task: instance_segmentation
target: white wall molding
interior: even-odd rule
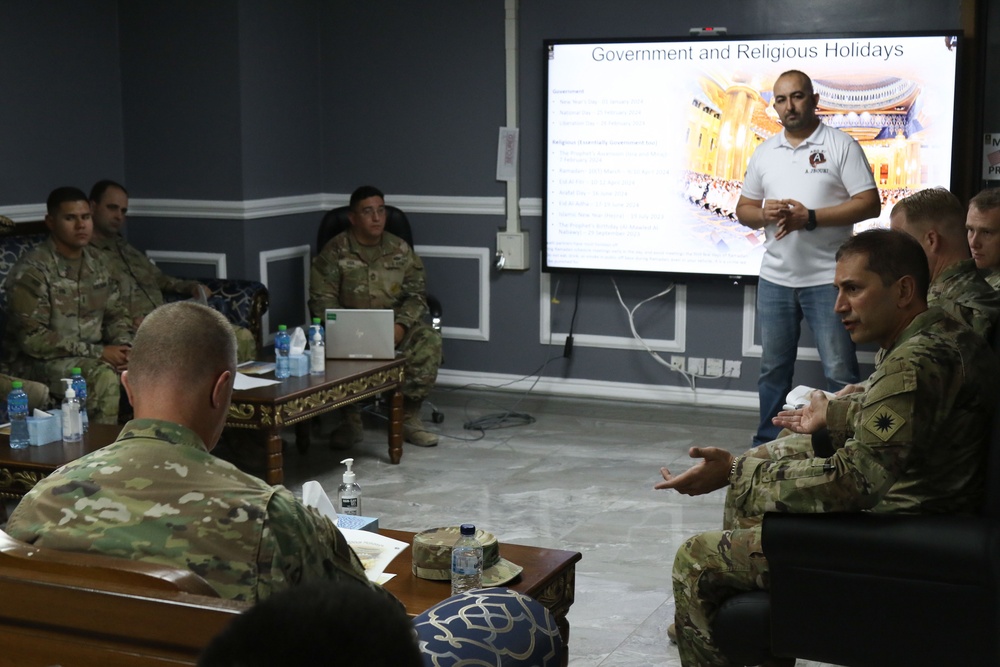
[[[303,296],[304,310],[301,323],[311,322],[308,309],[309,289],[309,276],[311,264],[311,248],[307,245],[282,248],[259,252],[259,261],[260,281],[270,290],[268,274],[268,265],[272,262],[298,258],[302,260],[304,292]],[[270,342],[274,336],[270,334],[269,313],[265,313],[262,318],[262,330],[265,341]]]
[[[207,200],[152,198],[130,198],[130,215],[137,217],[152,217],[237,220],[249,220],[325,211],[335,207],[349,204],[349,194],[315,193],[294,196],[243,200]],[[386,203],[397,206],[409,213],[419,213],[506,216],[504,197],[398,195],[389,194]],[[15,222],[39,221],[44,218],[46,211],[44,203],[0,206],[0,214],[9,217]],[[541,216],[542,198],[523,198],[519,203],[522,216]]]
[[[437,386],[460,387],[471,385],[481,388],[521,392],[531,390],[538,393],[562,396],[641,401],[659,404],[663,403],[744,409],[756,412],[758,408],[758,397],[756,392],[699,388],[693,392],[689,387],[654,385],[567,378],[541,377],[535,384],[535,376],[526,377],[515,375],[454,370],[443,368],[438,373]]]
[[[653,350],[659,352],[684,352],[686,348],[686,286],[678,284],[674,289],[675,298],[674,329],[672,339],[643,338],[646,344]],[[540,321],[539,340],[541,344],[563,345],[568,334],[552,332],[551,311],[552,300],[551,291],[551,274],[541,272],[540,277]],[[632,336],[614,336],[574,333],[574,346],[634,350],[643,350],[647,349]]]
[[[204,265],[212,266],[216,272],[214,277],[222,279],[227,278],[227,257],[225,253],[192,252],[184,251],[148,250],[145,254],[154,264],[158,262]]]
[[[447,304],[442,305],[443,314],[442,331],[443,337],[449,338],[484,341],[488,341],[490,333],[490,283],[489,279],[490,263],[490,251],[486,248],[447,246],[432,246],[416,245],[415,250],[420,257],[425,260],[430,257],[457,259],[470,259],[478,261],[478,322],[476,328],[447,326]]]

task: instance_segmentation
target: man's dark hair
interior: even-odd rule
[[[988,188],[981,191],[972,198],[969,203],[969,208],[974,208],[982,212],[1000,208],[1000,188]]]
[[[926,254],[918,241],[905,232],[886,229],[870,229],[853,236],[843,243],[836,253],[836,261],[847,255],[865,255],[867,259],[866,269],[879,275],[884,286],[889,286],[904,276],[908,275],[913,277],[916,285],[917,294],[925,300],[930,282],[929,267]]]
[[[104,194],[108,189],[113,187],[122,190],[128,197],[128,192],[125,187],[119,183],[109,179],[103,179],[94,184],[90,191],[90,200],[99,203]]]
[[[89,201],[85,193],[78,188],[71,186],[65,186],[54,189],[49,195],[46,202],[47,211],[49,215],[55,215],[62,204],[68,202],[83,201],[87,202]]]
[[[225,630],[213,639],[200,656],[197,667],[271,667],[275,665],[336,665],[340,667],[421,667],[423,663],[412,622],[399,602],[386,593],[374,590],[357,581],[345,578],[335,581],[319,581],[300,585],[275,594],[234,619]]]
[[[362,201],[371,197],[381,197],[384,201],[384,194],[376,187],[369,185],[363,185],[365,186],[358,187],[351,195],[349,204],[351,209],[353,210],[358,202]]]

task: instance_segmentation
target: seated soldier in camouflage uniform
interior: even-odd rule
[[[966,220],[967,239],[976,265],[988,283],[995,289],[1000,290],[1000,188],[987,188],[976,195],[970,200]]]
[[[120,395],[118,373],[126,368],[134,328],[121,302],[117,286],[104,265],[88,247],[92,232],[90,208],[86,195],[77,188],[61,187],[49,194],[45,222],[51,232],[49,239],[24,255],[16,264],[7,278],[8,314],[5,348],[11,373],[44,383],[53,396],[62,399],[66,390],[61,378],[70,378],[71,368],[80,367],[88,385],[88,417],[95,423],[117,424]]]
[[[692,537],[679,549],[674,562],[675,626],[682,665],[730,665],[711,640],[711,625],[717,607],[737,592],[768,588],[769,571],[761,545],[760,520],[765,511],[808,512],[848,511],[962,513],[976,512],[985,496],[986,447],[990,418],[1000,391],[997,359],[982,337],[938,308],[926,307],[929,272],[925,254],[911,236],[896,231],[871,229],[848,240],[837,254],[835,284],[839,292],[836,309],[855,343],[877,341],[882,348],[867,390],[849,428],[842,431],[830,423],[833,440],[830,456],[802,454],[782,456],[783,438],[736,457],[718,448],[692,448],[690,454],[705,461],[676,476],[662,467],[664,481],[655,486],[697,496],[728,486],[723,529]],[[826,402],[822,397],[803,410],[785,413],[780,425],[800,432],[787,436],[791,453],[807,434],[821,430],[856,397],[846,396]]]
[[[968,325],[987,340],[991,342],[995,326],[1000,316],[1000,294],[981,277],[971,256],[965,227],[966,212],[956,196],[944,188],[929,188],[917,192],[896,202],[891,213],[891,228],[911,235],[921,244],[929,261],[931,282],[928,292],[928,307],[937,306]]]
[[[381,592],[366,576],[361,563],[338,529],[327,519],[298,502],[286,488],[269,485],[209,453],[220,437],[228,414],[236,368],[235,339],[228,321],[218,312],[196,303],[185,301],[163,305],[147,316],[136,335],[129,368],[122,378],[137,417],[126,424],[116,442],[73,461],[38,483],[17,505],[5,530],[17,539],[43,547],[69,551],[92,552],[189,569],[203,577],[223,598],[258,601],[279,590],[314,581],[349,579]]]
[[[433,388],[441,361],[442,343],[440,334],[424,321],[428,312],[424,269],[420,259],[406,242],[385,230],[385,206],[383,193],[371,186],[363,186],[351,193],[349,218],[352,227],[330,240],[313,261],[311,270],[309,307],[314,316],[322,317],[328,308],[391,309],[395,312],[395,345],[406,359],[403,390],[405,414],[404,439],[419,446],[435,446],[438,436],[426,430],[420,418],[420,406]],[[337,448],[348,447],[364,439],[360,416],[356,410],[344,409],[344,421],[333,435],[331,445]]]
[[[164,303],[163,293],[183,294],[206,301],[211,295],[210,289],[195,280],[183,280],[166,275],[148,257],[126,241],[121,235],[121,230],[126,220],[128,208],[128,194],[124,187],[112,180],[101,180],[93,186],[90,193],[90,202],[93,218],[94,234],[90,244],[103,252],[108,267],[117,280],[124,304],[137,328],[144,317],[155,308]],[[233,325],[238,347],[237,354],[239,362],[253,360],[257,354],[257,341],[248,329]]]

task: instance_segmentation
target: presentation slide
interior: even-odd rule
[[[954,34],[803,38],[704,39],[630,42],[547,42],[547,147],[544,270],[589,270],[659,272],[735,277],[758,276],[765,232],[741,226],[734,215],[747,163],[758,144],[783,129],[772,107],[772,85],[781,72],[797,68],[812,77],[819,98],[818,114],[823,122],[851,134],[862,144],[883,200],[883,219],[898,198],[927,186],[950,187],[958,41]]]

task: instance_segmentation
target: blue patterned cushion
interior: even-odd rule
[[[563,642],[554,618],[546,608],[531,598],[506,588],[489,588],[455,595],[432,607],[413,620],[425,667],[490,667],[554,667],[559,665],[563,649]]]
[[[256,338],[258,346],[262,345],[261,320],[269,305],[269,295],[266,286],[257,281],[237,279],[195,278],[200,282],[206,285],[212,293],[208,300],[209,305],[224,315],[233,324],[250,330]],[[182,300],[190,297],[184,295],[164,294],[166,301]]]

